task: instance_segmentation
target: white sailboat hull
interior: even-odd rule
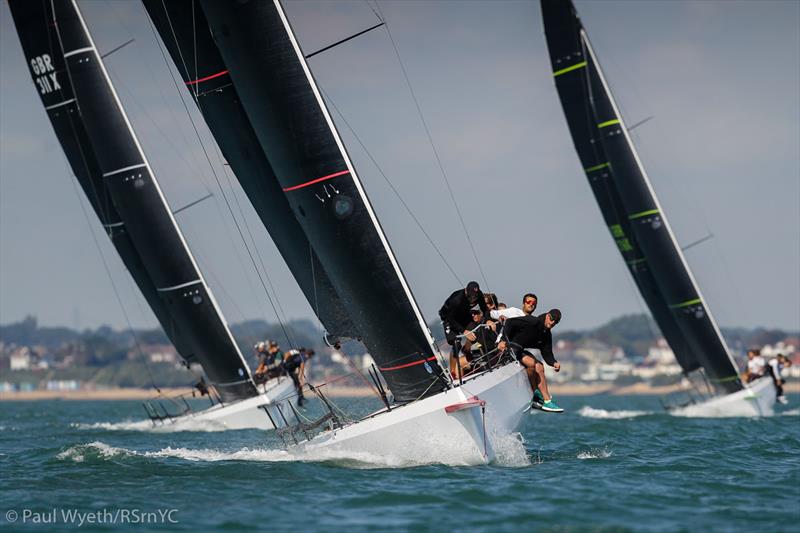
[[[436,463],[463,465],[485,464],[496,459],[497,446],[505,438],[511,438],[529,404],[532,392],[525,370],[514,361],[494,371],[479,375],[465,382],[460,386],[413,403],[380,413],[340,429],[327,431],[294,447],[297,452],[323,452],[332,457],[358,458],[362,454],[366,459],[380,457],[382,461],[397,464],[411,464]]]
[[[676,416],[695,417],[749,417],[770,416],[774,415],[774,407],[776,395],[776,389],[771,378],[765,377],[750,383],[743,390],[723,396],[715,397],[706,401],[671,410],[670,413]]]
[[[205,423],[219,425],[231,430],[252,429],[273,430],[275,426],[282,427],[286,425],[277,409],[276,404],[280,401],[281,408],[287,421],[291,424],[294,420],[287,402],[291,402],[296,408],[297,404],[294,385],[291,379],[285,378],[272,379],[259,389],[261,394],[247,399],[225,404],[217,404],[201,411],[193,412],[170,419],[169,423],[182,424],[187,424]],[[265,412],[265,408],[269,410],[269,415]]]

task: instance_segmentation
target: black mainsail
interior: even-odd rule
[[[66,0],[10,0],[9,5],[33,79],[53,127],[76,177],[121,257],[169,337],[185,360],[199,362],[223,399],[229,401],[256,395],[249,370],[209,289],[201,275],[138,142],[75,2]]]
[[[541,0],[544,26],[555,82],[575,147],[604,218],[648,307],[685,373],[702,367],[715,391],[729,393],[743,388],[738,373],[724,340],[705,303],[653,190],[610,91],[582,24],[571,0]]]
[[[440,373],[429,331],[341,140],[282,7],[279,2],[247,2],[201,1],[212,34],[261,146],[296,217],[323,264],[363,341],[382,373],[397,402],[407,402],[439,392],[447,385]]]
[[[261,147],[240,101],[236,88],[232,85],[228,70],[213,40],[204,14],[197,0],[173,0],[167,3],[160,0],[143,0],[144,5],[161,38],[227,161],[277,247],[306,298],[325,327],[330,340],[338,338],[356,338],[360,336],[347,313],[347,308],[339,297],[289,204]]]

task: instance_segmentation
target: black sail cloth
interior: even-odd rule
[[[246,365],[210,293],[194,263],[104,71],[97,51],[84,25],[76,5],[69,1],[12,0],[9,4],[25,55],[49,118],[78,180],[134,279],[182,357],[200,363],[225,401],[249,397],[256,393]]]
[[[222,58],[212,38],[207,21],[197,0],[143,0],[146,9],[169,53],[229,165],[255,209],[309,303],[321,321],[331,339],[360,337],[348,314],[347,307],[340,298],[296,218],[268,161],[261,148]]]
[[[685,373],[702,366],[716,391],[734,392],[743,388],[725,344],[700,294],[647,180],[592,50],[584,29],[571,0],[541,0],[545,32],[556,84],[576,149],[606,222],[641,293]]]
[[[262,148],[299,222],[319,257],[358,331],[398,402],[405,402],[436,393],[445,387],[433,352],[432,339],[339,138],[281,7],[278,2],[247,2],[201,1],[213,36]]]

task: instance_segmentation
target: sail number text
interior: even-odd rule
[[[41,95],[50,93],[56,90],[60,90],[61,87],[57,79],[57,74],[52,64],[51,57],[47,54],[43,54],[30,60],[30,64],[35,76],[35,81],[38,86]]]

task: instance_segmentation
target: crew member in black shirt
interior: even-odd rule
[[[498,347],[501,351],[510,347],[520,363],[525,366],[534,394],[532,406],[548,412],[564,412],[554,401],[548,391],[543,363],[534,357],[527,349],[538,349],[546,363],[552,367],[557,373],[560,369],[560,363],[555,359],[552,349],[552,338],[551,329],[561,320],[561,312],[557,309],[552,309],[543,315],[535,316],[529,315],[521,317],[506,319],[503,331],[503,338]]]
[[[489,312],[485,302],[485,298],[477,282],[471,280],[464,289],[460,289],[452,293],[447,299],[439,312],[443,325],[447,342],[453,347],[450,359],[450,366],[451,374],[455,376],[458,368],[457,347],[458,336],[462,335],[472,343],[476,340],[475,334],[468,330],[467,326],[472,320],[471,308],[476,305],[480,308],[484,317],[489,317]]]

